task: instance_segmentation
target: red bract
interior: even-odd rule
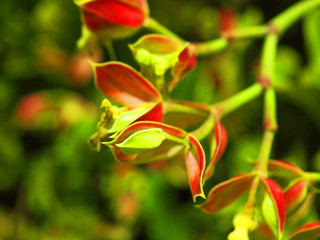
[[[111,149],[116,159],[121,162],[141,164],[139,163],[147,163],[164,160],[167,160],[175,156],[184,149],[186,150],[186,166],[191,190],[194,201],[198,195],[199,196],[204,197],[203,189],[203,177],[205,166],[205,160],[204,153],[199,143],[196,139],[180,129],[165,124],[147,121],[140,121],[129,126],[117,135],[117,136],[112,142],[106,143]]]
[[[188,173],[189,181],[190,186],[193,197],[194,202],[196,201],[196,197],[198,196],[205,197],[203,190],[203,179],[206,161],[205,163],[205,157],[204,152],[200,144],[197,139],[190,135],[188,138],[190,144],[190,148],[188,149],[187,147],[186,156],[186,165]]]
[[[215,212],[220,210],[227,206],[233,202],[243,194],[250,189],[253,180],[255,176],[254,174],[250,174],[244,173],[246,174],[239,174],[228,180],[219,184],[212,189],[209,194],[207,200],[204,204],[200,205],[201,208],[208,212]]]
[[[293,164],[285,161],[279,160],[270,160],[268,164],[268,171],[276,175],[283,176],[291,178],[294,178],[299,177],[303,175],[303,171],[300,168]]]
[[[144,36],[137,41],[137,42],[130,46],[136,61],[140,64],[142,69],[147,68],[150,70],[146,73],[152,72],[149,77],[152,81],[156,82],[156,78],[162,78],[169,69],[173,69],[171,71],[172,79],[167,81],[168,87],[170,91],[174,88],[187,72],[191,70],[195,67],[196,63],[196,58],[195,53],[194,46],[184,42],[179,41],[171,37],[155,34]]]
[[[128,36],[132,34],[140,28],[148,15],[148,8],[146,0],[93,0],[89,1],[85,0],[80,0],[76,2],[82,10],[83,20],[88,29],[97,34],[110,39],[117,38],[123,38]]]
[[[224,127],[217,116],[215,116],[215,123],[214,136],[212,136],[211,145],[211,156],[212,156],[205,175],[205,180],[211,177],[214,171],[215,164],[216,164],[222,155],[226,147],[227,141],[227,133]]]
[[[278,239],[281,239],[282,234],[284,228],[286,211],[285,206],[285,201],[284,196],[281,189],[279,185],[270,179],[268,178],[261,178],[267,193],[272,200],[273,204],[272,204],[275,209],[276,213],[276,230],[275,234]],[[265,216],[268,224],[269,224],[270,228],[273,229],[268,220],[273,220],[268,217]],[[271,214],[271,209],[269,213],[268,211],[267,214]]]
[[[317,222],[312,222],[305,225],[301,227],[292,234],[288,239],[289,240],[306,240],[317,239],[320,235],[320,221],[315,221]]]
[[[161,101],[162,98],[160,93],[156,90],[152,84],[131,67],[125,64],[113,62],[98,64],[94,63],[93,65],[95,73],[95,79],[97,88],[109,98],[121,104],[133,107],[147,102],[156,102]]]
[[[298,206],[305,198],[307,194],[308,187],[308,183],[304,180],[297,180],[285,191],[284,195],[285,199],[286,209],[288,211],[292,210]]]

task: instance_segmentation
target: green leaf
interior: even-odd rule
[[[277,215],[275,207],[273,201],[269,195],[270,194],[265,194],[265,196],[262,205],[262,211],[264,218],[271,230],[276,236],[277,234]]]
[[[128,154],[135,154],[148,149],[152,149],[158,147],[163,141],[166,138],[163,130],[159,128],[151,128],[153,129],[148,129],[139,131],[135,133],[130,136],[124,141],[115,145],[118,147],[125,153]]]
[[[131,123],[140,117],[148,111],[148,109],[146,108],[138,108],[127,112],[122,113],[119,117],[117,117],[111,128],[107,131],[110,133],[112,133],[120,131],[126,127]]]

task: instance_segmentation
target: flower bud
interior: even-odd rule
[[[127,37],[137,31],[141,27],[149,12],[147,2],[144,0],[82,0],[76,0],[76,4],[80,7],[82,11],[83,21],[87,28],[91,31],[102,37],[110,39],[116,39],[123,38]]]

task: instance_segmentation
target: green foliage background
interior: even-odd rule
[[[92,79],[81,84],[76,84],[62,66],[68,67],[76,52],[76,42],[80,35],[81,24],[78,7],[69,0],[0,1],[0,19],[2,23],[0,45],[0,239],[149,239],[153,240],[194,239],[225,239],[232,228],[232,217],[241,207],[244,199],[216,214],[209,215],[194,207],[187,185],[185,169],[181,163],[169,163],[165,166],[124,166],[116,163],[108,150],[104,149],[98,153],[89,151],[87,139],[95,130],[99,115],[99,106],[103,96],[94,86]],[[295,163],[305,170],[320,171],[320,12],[316,18],[309,16],[283,36],[277,56],[277,80],[279,127],[273,153],[273,157]],[[219,8],[228,7],[237,11],[238,27],[263,23],[290,5],[293,1],[223,1],[149,0],[151,16],[184,38],[191,41],[205,41],[219,37],[217,21]],[[213,103],[232,95],[254,82],[257,75],[257,64],[261,49],[261,40],[237,42],[224,51],[211,57],[199,59],[196,69],[189,73],[172,94],[172,98],[209,103]],[[224,118],[229,140],[226,152],[220,161],[212,181],[207,186],[211,186],[236,174],[253,169],[250,162],[257,157],[262,134],[262,100],[258,99]],[[60,128],[51,115],[43,116],[36,127],[24,127],[17,118],[17,106],[21,99],[31,93],[49,94],[59,107],[66,108],[67,127]],[[137,67],[126,44],[136,42],[140,35],[147,32],[143,30],[130,38],[113,43],[119,60]],[[81,105],[66,107],[69,99],[80,97],[90,106],[90,111],[81,114]],[[313,210],[305,214],[307,220],[317,219],[320,205],[314,204]],[[108,61],[108,54],[104,53],[104,61]],[[301,225],[301,222],[294,222],[293,227]],[[207,152],[207,144],[204,140],[203,144]]]

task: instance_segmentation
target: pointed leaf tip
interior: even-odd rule
[[[205,203],[198,206],[207,212],[215,212],[220,210],[227,206],[233,202],[250,189],[253,180],[256,174],[250,174],[244,173],[246,174],[241,174],[237,175],[230,179],[217,185],[211,190]]]

